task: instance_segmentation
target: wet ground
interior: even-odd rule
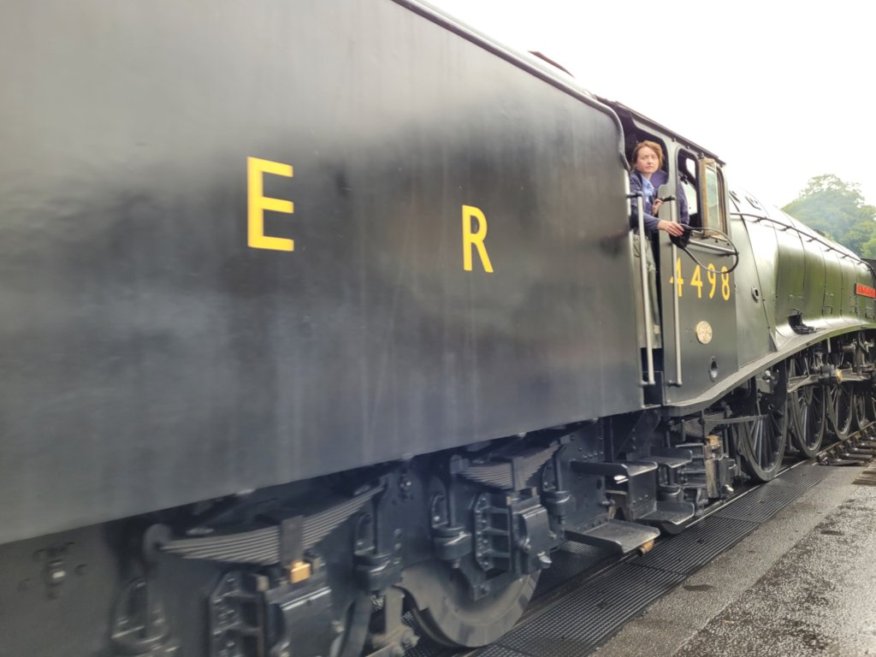
[[[595,653],[599,657],[632,657],[643,654],[652,657],[876,657],[876,485],[855,484],[855,480],[867,479],[859,468],[834,468],[829,476],[731,549],[713,561],[651,607]]]

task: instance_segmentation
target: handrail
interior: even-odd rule
[[[679,387],[683,385],[681,351],[681,340],[680,321],[679,296],[676,289],[679,282],[675,281],[672,289],[673,303],[674,333],[676,376],[676,381],[670,383]],[[678,256],[677,254],[678,248],[673,240],[671,247],[671,266],[675,276],[675,267]],[[672,223],[678,223],[677,210],[677,205],[673,201],[670,205],[671,219]]]
[[[650,243],[646,238],[644,220],[644,205],[643,196],[639,193],[628,195],[628,199],[637,198],[637,219],[639,242],[640,269],[643,297],[643,310],[645,321],[645,334],[647,373],[646,383],[653,386],[655,382],[653,335],[654,331],[653,318],[651,307],[650,292],[647,269],[646,254],[645,249],[650,248]]]
[[[715,253],[733,256],[739,255],[737,250],[719,246],[719,245],[702,242],[689,241],[687,246],[702,250],[709,251]]]
[[[828,250],[847,256],[852,256],[856,258],[859,263],[869,267],[868,262],[853,252],[850,255],[846,250],[837,248],[837,244],[832,242],[820,235],[816,234],[814,235],[804,231],[795,225],[786,223],[777,219],[763,215],[757,215],[747,212],[739,212],[732,212],[727,214],[735,217],[744,222],[750,221],[757,223],[764,221],[771,223],[786,229],[790,229],[796,232],[801,238],[811,242],[817,242]]]

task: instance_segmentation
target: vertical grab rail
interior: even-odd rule
[[[640,269],[643,295],[643,309],[645,321],[645,333],[647,372],[646,384],[655,385],[653,334],[654,330],[650,296],[650,289],[647,272],[646,249],[651,247],[645,236],[644,213],[644,203],[642,194],[632,194],[628,198],[636,198],[637,210],[637,219],[639,242]]]
[[[673,385],[683,386],[681,350],[680,317],[678,286],[677,280],[673,286],[673,309],[676,379]],[[672,261],[671,265],[674,277],[678,275],[675,269],[678,257],[677,252],[679,247],[672,241],[671,255]],[[670,203],[671,214],[670,218],[673,223],[678,223],[677,212],[677,208],[674,197]]]

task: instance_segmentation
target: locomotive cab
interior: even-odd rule
[[[651,332],[660,338],[643,344],[646,382],[655,381],[650,399],[680,405],[694,401],[737,369],[736,293],[733,275],[739,257],[731,232],[726,186],[721,161],[714,155],[657,124],[621,106],[615,105],[624,127],[628,156],[638,142],[648,139],[660,143],[666,155],[664,165],[668,180],[657,192],[664,201],[657,216],[662,220],[682,222],[682,207],[686,209],[689,221],[683,237],[673,238],[661,230],[652,238],[656,267],[648,287],[657,292],[648,299],[659,311],[652,308],[649,313],[660,326]],[[652,361],[656,370],[653,379],[649,370]]]
[[[676,156],[671,160],[680,166],[673,177],[686,190],[690,217],[690,227],[681,238],[671,239],[665,234],[659,234],[658,263],[661,294],[661,313],[663,325],[665,382],[664,399],[667,403],[682,402],[701,395],[737,368],[736,295],[733,273],[739,257],[729,233],[725,184],[719,160],[707,155],[694,156],[689,148],[675,142]],[[660,212],[678,221],[677,201]],[[696,178],[689,174],[695,166]]]

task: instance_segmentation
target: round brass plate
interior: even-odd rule
[[[696,337],[701,344],[707,344],[711,342],[713,335],[712,327],[708,321],[699,321],[695,328]]]

